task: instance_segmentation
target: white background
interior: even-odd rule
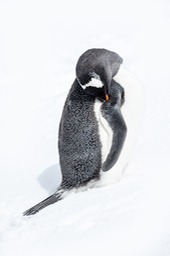
[[[81,1],[33,0],[0,0],[0,252],[1,256],[12,255],[68,255],[94,255],[139,256],[170,256],[170,185],[170,171],[169,156],[170,138],[169,134],[170,128],[170,74],[169,69],[170,53],[169,49],[170,43],[169,31],[170,23],[170,2],[166,0],[144,0],[140,1],[130,0]],[[58,162],[57,139],[58,126],[64,101],[75,76],[74,70],[77,59],[84,51],[93,47],[101,47],[115,51],[123,57],[126,66],[136,73],[143,85],[145,92],[145,113],[142,132],[133,157],[128,167],[131,175],[125,175],[120,182],[112,186],[72,195],[60,202],[45,209],[38,214],[30,218],[22,218],[22,212],[55,191],[60,182],[60,171]]]

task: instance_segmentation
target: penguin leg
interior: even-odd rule
[[[62,195],[64,191],[60,190],[59,189],[56,193],[50,196],[44,200],[27,210],[22,214],[25,216],[33,215],[35,214],[44,208],[51,204],[53,204],[62,199]]]
[[[109,100],[108,102],[104,102],[101,107],[101,112],[103,117],[106,119],[110,126],[113,132],[112,145],[109,153],[104,163],[103,162],[102,170],[105,172],[109,170],[114,166],[118,159],[120,155],[121,151],[123,147],[126,136],[127,130],[126,124],[122,115],[120,107],[120,104],[116,103],[114,103]]]

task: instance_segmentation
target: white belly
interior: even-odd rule
[[[105,118],[104,119],[101,113],[100,108],[102,104],[102,102],[98,100],[95,101],[94,109],[97,121],[98,121],[99,130],[100,140],[102,148],[101,147],[102,158],[102,162],[103,164],[107,157],[107,156],[109,153],[111,148],[112,142],[113,133],[108,123]]]
[[[97,182],[96,186],[102,186],[114,183],[120,180],[122,173],[130,159],[133,149],[134,151],[135,144],[139,135],[140,127],[143,114],[143,91],[141,86],[135,76],[121,66],[119,72],[113,79],[120,84],[124,88],[125,92],[125,102],[122,108],[122,113],[127,126],[127,134],[125,142],[121,153],[118,160],[114,166],[109,171],[105,172],[101,171],[101,176],[100,181]],[[102,146],[102,163],[105,161],[110,151],[112,141],[113,133],[106,120],[102,116],[100,111],[100,107],[102,103],[96,100],[94,109],[95,111],[96,117],[98,121],[99,127],[100,138]]]

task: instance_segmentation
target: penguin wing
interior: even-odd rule
[[[104,171],[104,172],[109,170],[114,166],[118,159],[120,155],[121,151],[123,147],[126,136],[127,130],[126,124],[122,115],[120,107],[116,104],[112,105],[112,103],[106,102],[104,103],[103,103],[101,111],[104,118],[106,119],[110,126],[113,132],[113,135],[111,148],[109,153],[104,163],[103,162],[102,171]]]

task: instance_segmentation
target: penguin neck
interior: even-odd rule
[[[74,82],[72,87],[74,98],[76,98],[77,101],[81,101],[84,100],[88,101],[93,102],[95,101],[95,97],[85,92],[85,91],[80,84],[77,79],[77,77]]]

